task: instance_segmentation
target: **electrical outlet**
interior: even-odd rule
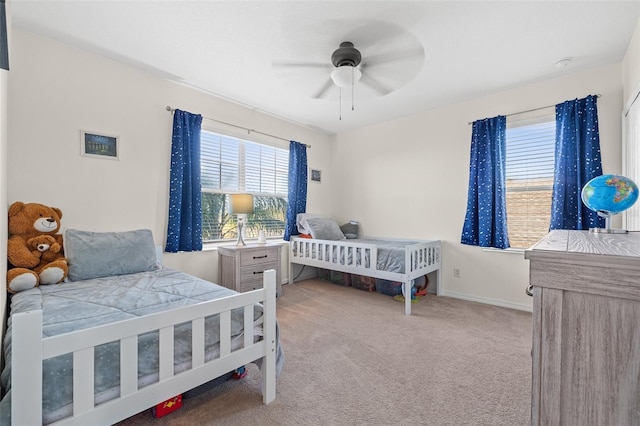
[[[453,273],[455,278],[460,278],[460,269],[456,268],[454,268]]]

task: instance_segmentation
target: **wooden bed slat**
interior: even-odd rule
[[[74,352],[73,357],[73,410],[75,415],[90,411],[94,406],[94,347],[84,349]]]
[[[120,376],[121,380],[121,396],[126,396],[137,391],[138,383],[137,379],[138,375],[138,336],[131,336],[120,341],[120,368],[121,372]]]
[[[220,313],[220,358],[228,356],[231,351],[231,311],[225,311]]]
[[[254,335],[253,317],[254,317],[253,313],[253,309],[249,307],[244,307],[244,347],[248,347],[253,343]],[[248,323],[250,326],[246,327]]]
[[[173,325],[169,327],[164,327],[159,330],[159,381],[165,381],[174,375],[174,330]]]
[[[199,367],[204,364],[205,356],[205,325],[204,318],[197,318],[192,323],[192,368],[194,369]]]

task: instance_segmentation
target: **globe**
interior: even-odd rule
[[[609,174],[599,176],[590,180],[582,189],[581,196],[583,203],[591,210],[609,215],[617,214],[624,211],[633,206],[638,198],[638,187],[632,180],[623,176]]]

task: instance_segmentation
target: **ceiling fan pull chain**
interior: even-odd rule
[[[342,118],[342,88],[339,88],[339,119],[341,122]]]
[[[352,104],[352,111],[354,111],[354,98],[355,88],[354,73],[354,69],[356,68],[352,68]]]

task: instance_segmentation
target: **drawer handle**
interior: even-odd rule
[[[531,285],[528,285],[525,291],[527,295],[533,297],[533,285],[529,284]]]
[[[269,255],[264,255],[262,256],[253,256],[253,259],[258,259],[267,258],[268,256]]]
[[[263,271],[255,271],[253,272],[254,276],[256,274],[262,274],[265,272]]]

